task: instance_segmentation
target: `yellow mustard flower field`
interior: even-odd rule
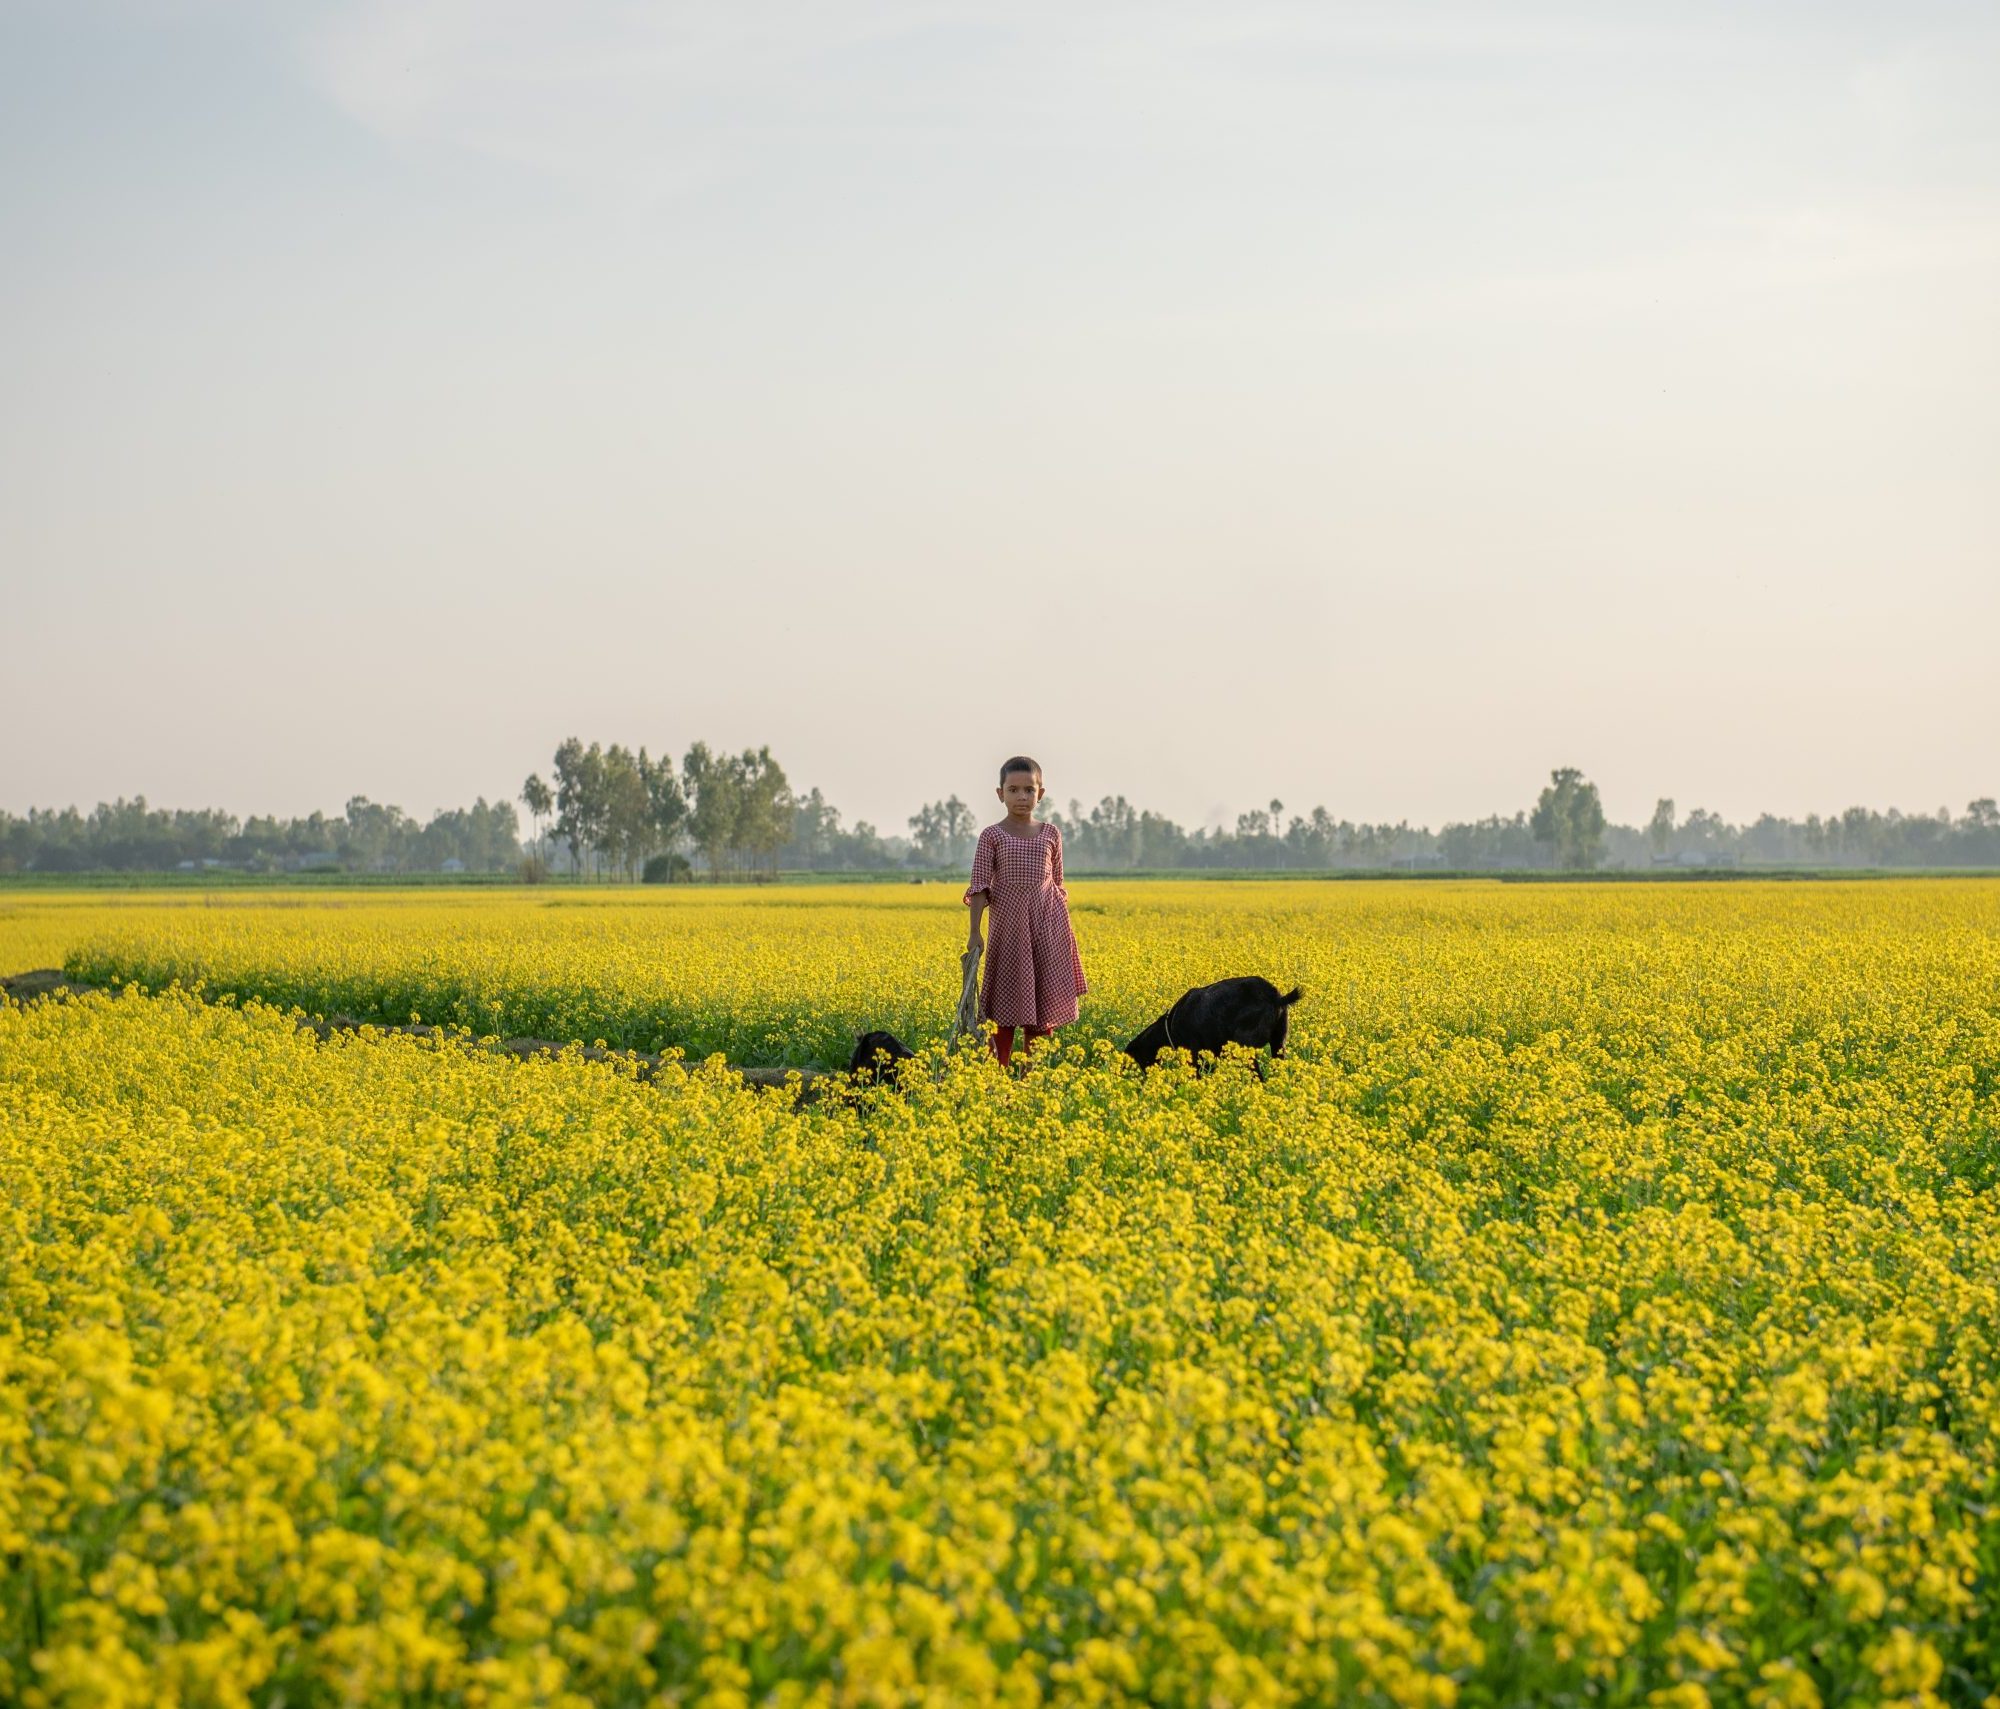
[[[55,965],[118,992],[0,1007],[0,1702],[33,1705],[1156,1703],[1182,1705],[2000,1705],[2000,883],[1979,880],[1635,885],[1076,882],[1070,905],[1092,986],[1081,1022],[1021,1076],[947,1044],[965,922],[955,886],[648,892],[0,893],[0,972]],[[1242,972],[1306,986],[1284,1062],[1133,1070],[1112,1049],[1187,986]],[[830,1065],[875,1026],[924,1048],[902,1086],[816,1095],[748,1086],[722,1062]],[[472,1045],[492,1033],[666,1051],[658,1076],[572,1056],[523,1062]],[[302,1030],[294,1012],[464,1027],[466,1041]]]

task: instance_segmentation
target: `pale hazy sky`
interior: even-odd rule
[[[1581,764],[1618,818],[1643,821],[1657,793],[1725,813],[1961,805],[2000,786],[2000,11],[1982,4],[960,4],[419,0],[398,6],[0,1],[0,807],[145,794],[156,803],[297,813],[363,792],[416,812],[514,791],[565,734],[669,748],[770,743],[794,779],[886,829],[951,790],[986,805],[998,759],[1028,749],[1060,798],[1116,792],[1192,821],[1264,802],[1434,823],[1527,805],[1551,765]]]

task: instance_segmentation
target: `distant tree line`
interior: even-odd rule
[[[1076,800],[1042,815],[1062,829],[1069,871],[1224,870],[1501,870],[1752,864],[1847,866],[2000,865],[2000,819],[1991,800],[1974,801],[1957,819],[1854,808],[1834,817],[1789,821],[1767,815],[1740,830],[1699,809],[1677,823],[1672,802],[1662,801],[1645,829],[1609,824],[1596,786],[1574,768],[1558,768],[1531,807],[1509,815],[1429,827],[1336,819],[1322,806],[1289,815],[1281,800],[1238,815],[1232,827],[1186,829],[1169,818],[1109,795],[1088,811]],[[555,791],[530,777],[522,795],[560,871],[589,875],[694,876],[773,876],[777,871],[888,870],[952,871],[967,865],[982,819],[956,794],[924,804],[907,822],[908,836],[884,837],[864,820],[849,830],[818,788],[797,795],[767,747],[719,756],[697,742],[675,773],[671,761],[570,740],[557,751]]]
[[[767,746],[729,756],[694,743],[676,770],[671,759],[570,738],[557,749],[553,789],[536,773],[520,791],[534,826],[536,857],[554,871],[589,877],[694,877],[697,858],[708,877],[775,877],[780,870],[951,870],[968,864],[981,822],[958,795],[925,804],[908,819],[908,838],[884,838],[864,820],[848,830],[817,788],[798,796]],[[1070,870],[1100,869],[1393,867],[1399,864],[1440,864],[1445,840],[1420,827],[1335,822],[1323,807],[1287,821],[1281,801],[1239,816],[1234,831],[1185,830],[1171,820],[1108,796],[1086,815],[1078,802],[1045,815],[1063,830]],[[1601,858],[1606,824],[1595,787],[1570,768],[1555,773],[1532,815],[1447,828],[1448,847],[1466,863],[1589,867]]]
[[[908,835],[883,835],[864,819],[849,827],[817,787],[799,794],[767,746],[728,754],[696,741],[681,759],[568,738],[553,755],[550,784],[535,774],[520,791],[531,825],[525,849],[515,808],[506,802],[442,811],[423,823],[357,795],[340,817],[238,818],[218,810],[153,810],[142,798],[77,809],[0,813],[0,871],[165,870],[219,866],[266,871],[506,871],[600,879],[774,878],[780,871],[954,871],[967,865],[982,817],[956,795],[926,804],[908,819]],[[1063,832],[1068,870],[1498,870],[1790,865],[1833,867],[2000,866],[2000,809],[1991,797],[1930,815],[1858,808],[1794,821],[1767,814],[1738,827],[1699,807],[1683,816],[1664,799],[1643,828],[1608,823],[1596,787],[1573,767],[1555,770],[1533,805],[1514,814],[1429,827],[1337,819],[1323,806],[1291,813],[1279,799],[1237,816],[1232,826],[1188,828],[1115,795],[1044,812]]]
[[[1676,821],[1676,803],[1662,798],[1644,832],[1621,830],[1618,853],[1623,864],[1798,864],[1835,867],[1958,866],[2000,866],[2000,805],[1990,796],[1971,801],[1959,816],[1940,805],[1935,814],[1883,812],[1857,806],[1823,818],[1813,814],[1799,822],[1767,814],[1738,827],[1699,807]]]
[[[512,870],[521,858],[518,817],[511,803],[477,800],[471,808],[441,810],[421,823],[398,808],[355,796],[338,818],[315,812],[302,818],[250,817],[244,820],[218,809],[172,810],[151,808],[143,796],[100,804],[87,815],[76,809],[30,809],[23,817],[0,811],[0,871],[59,873],[94,871],[157,871],[219,867],[272,872],[324,869],[400,873],[448,870],[495,872]]]
[[[1373,824],[1336,820],[1322,807],[1287,815],[1281,802],[1237,816],[1234,827],[1188,831],[1161,815],[1136,810],[1122,797],[1107,797],[1086,813],[1078,802],[1048,816],[1063,829],[1068,870],[1268,869],[1311,870],[1500,870],[1755,866],[1874,867],[2000,867],[2000,809],[1992,798],[1975,799],[1957,817],[1941,806],[1933,816],[1854,807],[1838,814],[1791,820],[1768,814],[1738,827],[1700,808],[1679,819],[1673,801],[1662,799],[1645,828],[1608,823],[1596,788],[1571,767],[1554,772],[1533,807],[1514,814],[1446,824],[1439,831],[1402,822]]]

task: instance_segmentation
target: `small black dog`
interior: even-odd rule
[[[884,1031],[871,1031],[859,1037],[847,1071],[858,1084],[894,1084],[897,1065],[914,1057],[914,1053],[892,1034]]]
[[[1283,1055],[1288,1029],[1289,1008],[1303,997],[1302,987],[1281,995],[1272,983],[1258,976],[1231,978],[1185,992],[1167,1012],[1122,1048],[1142,1068],[1154,1065],[1163,1049],[1187,1049],[1198,1061],[1204,1053],[1219,1056],[1225,1044],[1234,1043],[1253,1050],[1269,1047],[1273,1059]],[[1265,1071],[1260,1057],[1256,1069],[1261,1079]]]

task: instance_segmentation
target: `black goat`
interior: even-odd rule
[[[892,1034],[884,1031],[872,1031],[859,1036],[847,1073],[858,1083],[877,1084],[894,1084],[897,1065],[914,1057],[914,1053]]]
[[[1273,1058],[1282,1057],[1287,1037],[1289,1008],[1303,997],[1302,987],[1281,995],[1271,982],[1255,975],[1228,979],[1186,991],[1165,1014],[1122,1048],[1142,1068],[1153,1065],[1165,1048],[1184,1048],[1198,1060],[1205,1053],[1219,1056],[1225,1044],[1234,1043],[1255,1051],[1268,1046]],[[1261,1079],[1264,1072],[1261,1057],[1256,1067]]]

